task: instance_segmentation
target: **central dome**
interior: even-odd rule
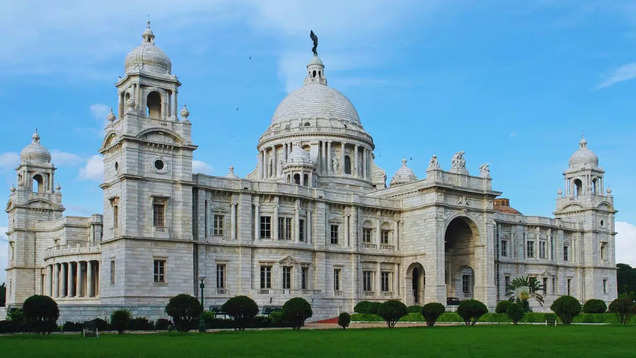
[[[335,119],[351,122],[360,125],[360,120],[357,112],[355,108],[348,98],[338,91],[323,84],[312,82],[290,93],[277,107],[272,118],[272,123],[287,121],[291,120],[320,118]]]

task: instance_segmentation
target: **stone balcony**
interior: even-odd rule
[[[75,243],[70,243],[66,245],[59,245],[47,248],[45,252],[45,259],[62,256],[78,255],[101,254],[101,244],[93,244],[86,242],[77,242]]]

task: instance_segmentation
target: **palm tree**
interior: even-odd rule
[[[522,276],[513,279],[506,289],[507,290],[506,295],[512,301],[517,300],[523,303],[525,307],[528,307],[527,302],[529,298],[534,298],[542,307],[544,302],[543,295],[538,292],[545,290],[543,286],[535,277]]]

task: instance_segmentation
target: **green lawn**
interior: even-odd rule
[[[342,356],[357,357],[413,356],[417,354],[432,357],[553,357],[632,357],[636,355],[636,326],[561,326],[554,328],[543,326],[506,326],[495,326],[373,329],[325,330],[302,330],[298,332],[287,330],[176,334],[148,334],[104,335],[98,339],[81,337],[77,335],[53,335],[49,337],[39,337],[31,335],[21,335],[0,337],[0,357],[66,357],[172,357],[183,358],[206,357],[282,357],[286,356],[321,357]]]

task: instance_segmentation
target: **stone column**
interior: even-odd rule
[[[69,298],[70,294],[70,288],[69,290],[71,280],[70,273],[70,264],[68,263],[64,263],[64,277],[63,275],[64,283],[64,296]]]
[[[340,175],[344,175],[345,173],[345,146],[346,146],[344,142],[341,142],[341,153],[340,158],[341,156],[340,165]]]
[[[93,297],[93,276],[92,263],[89,259],[89,261],[87,261],[87,285],[86,296],[89,297]]]
[[[358,154],[359,146],[357,145],[355,145],[354,150],[355,148],[354,157],[354,164],[352,165],[352,169],[354,177],[358,178],[359,176],[359,169],[358,160],[359,162]]]
[[[274,202],[275,203],[272,218],[271,226],[270,230],[272,237],[273,241],[279,239],[279,230],[278,221],[279,217],[278,214],[279,210],[278,197],[275,197]]]
[[[376,266],[375,285],[374,290],[376,294],[376,296],[378,296],[382,294],[381,285],[381,263],[379,262],[377,262]]]
[[[311,236],[312,230],[312,211],[308,209],[307,211],[306,218],[306,242],[310,244],[312,243],[312,234]]]
[[[53,285],[54,285],[53,290],[53,297],[59,297],[59,283],[60,267],[58,263],[54,264],[54,275],[53,280],[54,278]]]
[[[47,266],[47,274],[48,278],[47,283],[47,288],[45,292],[48,292],[49,296],[49,297],[53,297],[53,266],[52,264]]]
[[[331,175],[332,171],[331,164],[331,141],[327,141],[327,175]]]
[[[299,237],[300,227],[299,222],[300,200],[296,199],[294,211],[294,225],[293,241],[295,242],[299,242]]]
[[[327,152],[326,149],[326,141],[322,141],[321,144],[321,154],[322,152],[321,159],[321,172],[324,176],[327,172],[326,155]]]
[[[362,177],[366,179],[367,177],[367,152],[366,148],[363,147],[363,151],[362,172]]]
[[[232,202],[231,204],[230,221],[230,226],[231,224],[230,231],[230,236],[231,240],[236,240],[236,229],[235,231],[236,223],[236,211],[237,213],[236,207],[237,203]]]

